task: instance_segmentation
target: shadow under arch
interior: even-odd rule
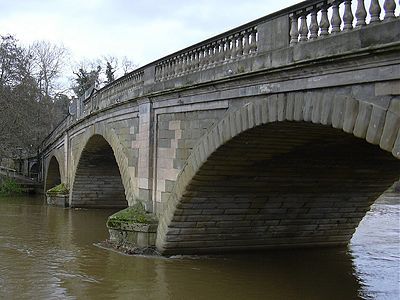
[[[71,191],[70,207],[107,208],[124,208],[128,206],[125,189],[118,164],[112,148],[105,138],[97,133],[89,138],[82,152],[77,166]]]
[[[369,108],[369,116],[365,117],[365,105],[353,99],[350,108],[342,101],[330,101],[325,103],[323,98],[307,109],[305,102],[296,117],[296,109],[292,109],[290,114],[285,110],[288,106],[287,99],[283,97],[279,100],[247,104],[238,110],[229,114],[211,129],[194,148],[178,178],[159,223],[156,246],[163,254],[178,253],[199,253],[283,247],[296,247],[338,245],[348,243],[358,224],[376,198],[399,177],[400,161],[391,155],[393,143],[383,151],[370,143],[378,143],[393,132],[398,134],[398,124],[393,128],[384,122],[390,116],[388,111],[382,114],[383,122],[379,126],[386,128],[379,133],[369,134],[370,127],[375,128],[376,118],[371,118],[371,113],[376,107]],[[342,116],[338,122],[336,114]],[[341,102],[341,110],[336,107]]]
[[[50,160],[47,168],[45,184],[45,191],[46,191],[62,183],[59,160],[55,157],[57,156],[52,156]]]
[[[34,163],[30,166],[29,173],[28,173],[30,178],[35,178],[33,179],[38,180],[39,176],[39,164],[40,163],[36,162]]]

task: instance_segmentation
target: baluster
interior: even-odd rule
[[[199,48],[198,51],[198,69],[201,70],[203,66],[204,61],[203,58],[204,52],[202,48]]]
[[[193,70],[197,70],[198,66],[198,54],[197,50],[194,50],[193,53],[193,64],[192,68]]]
[[[230,35],[227,39],[226,43],[225,58],[228,62],[230,60],[232,56],[231,52],[232,42],[233,37],[231,36]]]
[[[256,39],[257,33],[257,29],[255,26],[253,29],[252,27],[251,36],[250,49],[250,53],[255,53],[257,50],[257,43]]]
[[[164,80],[166,76],[165,63],[165,61],[161,66],[162,70],[161,71],[161,79]]]
[[[178,75],[179,63],[178,57],[175,57],[174,60],[174,70],[173,68],[174,72],[174,77],[176,77]]]
[[[209,59],[209,54],[207,46],[203,46],[202,49],[203,47],[203,54],[204,52],[203,59],[203,69],[206,69],[208,65]]]
[[[185,74],[189,73],[190,71],[191,66],[190,57],[190,52],[186,52],[188,53],[185,53]]]
[[[213,43],[214,47],[214,64],[217,64],[219,62],[220,56],[220,52],[219,52],[220,50],[219,41]]]
[[[181,68],[181,73],[183,76],[186,72],[187,65],[186,64],[186,54],[182,54],[181,61],[182,59]]]
[[[169,79],[170,75],[170,68],[171,68],[170,64],[170,60],[167,60],[166,65],[166,79]]]
[[[319,26],[321,30],[320,32],[320,36],[323,37],[327,36],[329,34],[328,30],[330,25],[327,13],[327,8],[325,5],[321,10],[321,17],[320,21]]]
[[[232,60],[236,59],[237,53],[237,38],[235,34],[233,37],[232,35],[232,41],[231,56],[231,60]]]
[[[247,30],[243,32],[244,43],[243,48],[243,55],[248,55],[250,51],[250,32]]]
[[[343,3],[345,4],[345,9],[343,17],[343,21],[344,25],[343,30],[346,31],[353,29],[353,24],[352,26],[353,20],[353,15],[351,7],[351,0],[347,0]]]
[[[164,80],[166,80],[168,76],[168,62],[167,60],[164,64]]]
[[[300,31],[299,29],[300,37],[300,42],[303,42],[308,40],[308,30],[306,16],[304,15],[303,14],[300,18]]]
[[[385,0],[383,5],[385,12],[384,20],[389,20],[395,18],[394,12],[396,7],[396,4],[394,0]]]
[[[182,75],[183,71],[183,55],[181,54],[179,55],[178,66],[178,74],[177,74],[178,76]]]
[[[191,60],[191,53],[189,52],[187,52],[185,56],[186,58],[186,66],[185,73],[190,73],[191,67],[192,67],[191,64],[192,63]]]
[[[309,29],[310,33],[310,39],[312,40],[317,39],[318,35],[318,29],[319,29],[317,21],[317,11],[315,7],[314,7],[311,13],[311,17]]]
[[[199,52],[197,48],[194,52],[194,70],[197,70],[199,67]]]
[[[226,51],[227,43],[226,38],[223,38],[221,41],[221,61],[222,63],[225,62],[226,56]]]
[[[171,78],[175,77],[174,76],[174,61],[172,58],[170,61],[169,76]]]
[[[290,44],[294,44],[298,43],[298,38],[299,34],[298,27],[298,17],[294,14],[290,16],[291,21],[290,38],[291,36]]]
[[[195,51],[191,51],[191,70],[193,71],[196,67],[196,62]]]
[[[356,23],[356,27],[361,27],[366,25],[365,19],[366,19],[367,14],[364,3],[364,0],[358,0],[356,12],[355,14],[357,22]]]
[[[163,77],[162,70],[163,72],[162,64],[160,64],[159,67],[159,78],[157,78],[161,81]]]
[[[371,15],[370,23],[380,22],[380,18],[381,8],[378,0],[371,0],[370,6],[369,9],[370,17]]]
[[[180,54],[179,57],[179,64],[178,62],[179,66],[178,71],[178,75],[182,75],[183,71],[183,54]]]
[[[193,52],[191,51],[189,51],[188,60],[188,68],[189,72],[193,70],[194,66],[194,61]]]
[[[214,60],[217,65],[221,60],[222,51],[221,49],[221,45],[220,41],[216,41],[218,42],[215,42],[215,58]]]
[[[192,72],[196,67],[196,64],[195,51],[191,51],[191,57],[190,55],[191,59],[191,68]]]
[[[216,61],[218,63],[222,62],[224,59],[224,48],[223,48],[224,46],[222,42],[222,40],[218,40],[216,46],[217,44],[217,49],[218,53]]]
[[[178,75],[181,75],[183,72],[183,55],[181,55],[183,54],[179,55],[179,61],[178,66],[179,64],[178,71]]]
[[[214,43],[210,43],[212,44],[208,46],[209,54],[209,62],[208,62],[210,67],[213,66],[215,59],[215,54]]]
[[[238,41],[237,56],[239,57],[243,55],[243,37],[242,33],[238,33]]]
[[[335,2],[332,6],[332,11],[331,24],[332,26],[331,33],[335,34],[339,32],[340,32],[341,19],[339,13],[339,6],[338,2]]]

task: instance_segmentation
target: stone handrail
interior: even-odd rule
[[[367,1],[363,0],[352,1],[348,0],[308,0],[248,23],[179,51],[139,68],[96,91],[88,98],[78,103],[82,110],[73,119],[71,115],[59,125],[45,140],[42,145],[45,145],[48,141],[80,119],[100,110],[122,102],[137,98],[153,92],[159,92],[174,86],[165,83],[178,78],[198,73],[232,63],[240,64],[250,57],[256,57],[267,52],[295,46],[306,42],[325,38],[343,32],[349,32],[355,29],[362,29],[374,24],[398,18],[395,13],[396,7],[396,2],[392,0],[371,0],[368,8],[364,7]],[[214,80],[206,76],[202,76],[196,83]],[[352,2],[358,6],[352,12]],[[229,72],[221,76],[230,76]]]
[[[69,115],[61,121],[49,134],[43,141],[40,148],[43,150],[50,142],[55,140],[59,136],[67,129],[69,125],[73,123],[74,121],[71,115]]]
[[[231,62],[250,55],[254,55],[257,51],[257,26],[250,23],[250,26],[242,27],[226,35],[217,37],[178,53],[158,63],[155,68],[155,81],[161,81],[173,78],[190,73],[214,67],[219,64],[227,62]]]
[[[392,0],[379,1],[372,0],[367,12],[365,6],[366,0],[358,0],[354,15],[351,8],[352,0],[314,0],[312,1],[305,1],[248,23],[179,51],[151,63],[132,72],[99,90],[90,98],[93,103],[85,107],[86,115],[97,109],[102,108],[111,104],[127,100],[131,91],[142,89],[144,85],[168,80],[215,67],[222,64],[237,61],[246,57],[256,55],[260,52],[274,50],[274,45],[281,45],[286,43],[293,45],[299,42],[304,42],[351,30],[355,28],[361,28],[381,21],[380,16],[382,6],[384,13],[383,21],[395,18],[396,3]],[[269,22],[280,17],[286,17],[291,21],[287,33],[281,32],[274,34],[272,38],[285,40],[284,42],[278,43],[268,40],[272,37],[259,31],[265,29]],[[142,95],[143,91],[136,94],[135,96]],[[342,8],[344,12],[340,15]],[[369,18],[369,23],[365,22]],[[105,106],[102,102],[107,102]]]
[[[372,0],[367,12],[364,0],[358,0],[356,9],[354,15],[352,9],[352,0],[330,0],[326,1],[316,1],[311,5],[306,6],[301,9],[296,9],[289,15],[291,23],[290,32],[290,45],[300,42],[305,42],[309,40],[313,40],[335,34],[352,30],[354,28],[361,28],[382,21],[380,17],[382,9],[378,0]],[[384,14],[383,21],[385,21],[396,18],[395,14],[396,4],[394,0],[384,0],[383,3]],[[341,5],[343,9],[343,14],[339,13]],[[367,17],[370,20],[368,25],[366,21]]]

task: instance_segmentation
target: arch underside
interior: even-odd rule
[[[30,166],[29,172],[29,176],[31,177],[35,177],[37,178],[39,174],[39,164],[36,162],[34,163]]]
[[[58,161],[55,156],[52,156],[51,158],[48,166],[46,179],[45,184],[45,191],[46,191],[60,184],[61,184],[61,177],[60,166]]]
[[[240,134],[214,152],[201,167],[186,187],[169,223],[163,246],[164,253],[193,253],[286,247],[315,246],[347,244],[360,221],[376,198],[399,177],[400,161],[381,149],[351,135],[330,127],[303,122],[280,122],[259,126]]]
[[[106,140],[101,135],[94,135],[90,139],[82,152],[77,168],[71,194],[71,207],[109,208],[126,208],[128,204],[126,200],[124,185],[123,185],[119,168],[115,158],[113,150]]]

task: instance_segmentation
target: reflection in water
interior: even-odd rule
[[[93,243],[106,239],[105,219],[113,210],[72,210],[45,206],[40,199],[22,198],[18,199],[0,199],[0,299],[107,299],[112,298],[125,299],[357,299],[360,294],[364,298],[392,299],[398,297],[399,255],[399,207],[398,200],[377,204],[358,230],[350,246],[350,255],[345,248],[283,251],[208,257],[183,257],[168,258],[131,257],[94,247]]]
[[[375,203],[362,221],[351,241],[350,248],[353,260],[356,275],[362,284],[362,288],[359,295],[366,299],[391,299],[400,298],[400,197],[383,197],[376,203]]]

